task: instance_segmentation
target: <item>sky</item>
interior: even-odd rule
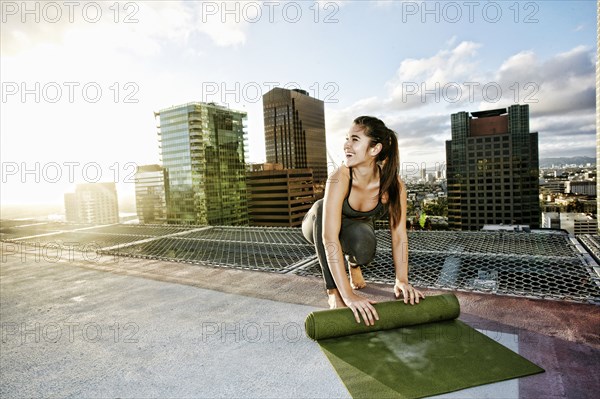
[[[539,132],[540,157],[595,156],[595,74],[597,58],[596,27],[597,5],[596,1],[427,1],[309,1],[249,1],[73,1],[0,1],[0,65],[1,95],[0,110],[1,204],[62,204],[64,192],[73,191],[76,183],[115,181],[120,198],[133,196],[135,166],[160,162],[155,111],[191,101],[216,102],[247,113],[248,162],[265,162],[263,119],[261,97],[273,87],[301,88],[325,102],[327,148],[331,165],[342,163],[344,138],[354,118],[360,115],[378,116],[399,135],[401,162],[405,170],[444,168],[446,140],[451,139],[450,115],[456,112],[503,108],[515,103],[529,104],[531,130]]]

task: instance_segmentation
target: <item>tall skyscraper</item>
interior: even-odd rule
[[[459,112],[451,115],[452,140],[446,142],[448,201],[448,220],[450,229],[469,230],[479,230],[486,224],[526,224],[533,228],[539,228],[540,211],[539,206],[539,184],[538,133],[529,131],[529,105],[513,105],[507,108],[476,112]]]
[[[75,193],[66,193],[64,197],[66,218],[67,222],[98,224],[111,224],[119,222],[118,204],[116,186],[114,182],[109,182],[105,183],[88,183],[76,185]]]
[[[263,95],[263,103],[265,138],[267,163],[281,163],[285,169],[299,169],[312,168],[315,185],[323,185],[327,178],[327,164],[324,110],[324,102],[309,96],[308,92],[298,89],[289,90],[281,88],[274,88]]]
[[[136,209],[140,224],[161,224],[166,222],[166,200],[165,185],[167,181],[166,176],[166,172],[160,165],[143,165],[137,167],[135,176]]]
[[[158,121],[162,164],[166,171],[166,190],[167,222],[172,223],[212,225],[248,225],[248,212],[245,175],[246,113],[237,111],[211,103],[193,102],[164,109],[154,114]]]

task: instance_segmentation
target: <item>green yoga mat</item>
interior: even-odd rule
[[[313,312],[308,315],[305,322],[307,335],[318,342],[352,396],[356,398],[418,398],[440,394],[494,382],[540,373],[543,369],[457,319],[460,313],[459,302],[454,294],[446,294],[435,296],[430,296],[415,305],[408,305],[400,301],[385,302],[375,304],[380,320],[373,326],[365,326],[363,321],[357,324],[352,313],[348,308]]]

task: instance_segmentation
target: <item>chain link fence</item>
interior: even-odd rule
[[[418,231],[409,233],[409,278],[414,285],[420,287],[583,302],[600,303],[600,271],[596,262],[600,253],[600,240],[598,236],[580,236],[581,246],[566,234],[552,230],[546,233]],[[211,266],[236,268],[302,275],[321,276],[321,270],[316,257],[314,247],[304,240],[299,228],[287,228],[119,224],[102,226],[91,226],[46,222],[11,221],[0,221],[0,240],[25,245],[51,245],[61,247],[92,249],[99,254],[183,262]],[[377,255],[372,263],[361,268],[366,281],[393,284],[395,276],[391,247],[391,238],[388,230],[376,230],[378,245]]]

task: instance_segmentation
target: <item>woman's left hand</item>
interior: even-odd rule
[[[404,303],[406,303],[410,300],[411,305],[414,305],[415,302],[419,304],[419,298],[425,298],[424,294],[410,285],[407,281],[402,281],[396,280],[394,287],[394,293],[397,299],[400,299],[401,293],[404,298]]]

